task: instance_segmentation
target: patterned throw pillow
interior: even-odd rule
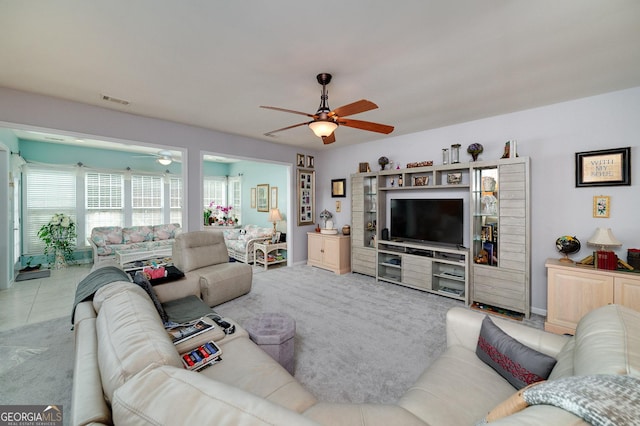
[[[487,315],[483,320],[476,350],[477,356],[484,362],[491,367],[513,385],[516,389],[520,389],[530,384],[547,379],[557,360],[545,354],[541,353],[522,344],[507,334],[494,324]]]

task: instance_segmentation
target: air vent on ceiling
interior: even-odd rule
[[[108,95],[102,94],[101,93],[101,98],[106,101],[117,103],[123,105],[128,105],[131,103],[130,102],[126,100],[113,97]]]

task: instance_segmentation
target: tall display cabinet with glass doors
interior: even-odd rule
[[[377,224],[379,207],[378,192],[378,173],[359,173],[351,175],[351,209],[352,213],[351,236],[352,249],[351,254],[351,267],[352,271],[372,276],[376,276],[376,243],[379,237]]]
[[[472,274],[472,301],[522,313],[528,318],[530,314],[530,217],[529,158],[514,158],[488,162],[471,163],[471,181],[470,198],[471,208]]]

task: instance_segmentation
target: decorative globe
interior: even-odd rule
[[[565,257],[560,260],[567,262],[572,262],[568,259],[568,255],[575,253],[579,251],[581,247],[579,240],[574,236],[562,236],[556,239],[556,247],[558,252],[562,253]]]

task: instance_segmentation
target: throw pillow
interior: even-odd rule
[[[516,389],[520,389],[530,384],[547,379],[556,362],[554,358],[526,346],[507,334],[494,324],[487,315],[483,320],[476,350],[477,356],[484,362],[491,367],[513,385]]]
[[[156,294],[151,284],[145,275],[142,271],[137,271],[134,276],[133,281],[138,285],[144,289],[154,304],[163,323],[166,323],[170,320],[162,305],[158,299]]]

